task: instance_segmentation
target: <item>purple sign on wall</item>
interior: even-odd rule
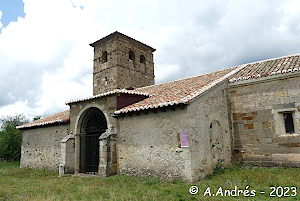
[[[189,147],[188,138],[188,132],[180,132],[180,137],[181,147]]]

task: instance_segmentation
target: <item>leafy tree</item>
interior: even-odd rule
[[[8,126],[10,126],[14,128],[17,126],[18,126],[28,123],[29,121],[25,115],[23,114],[16,114],[12,116],[2,116],[0,119],[0,120],[2,123],[1,128],[2,130],[6,128]]]
[[[23,114],[17,114],[13,116],[6,116],[5,118],[3,115],[0,119],[1,123],[2,123],[1,127],[0,136],[0,158],[3,158],[7,160],[18,160],[20,159],[21,151],[22,133],[20,130],[16,129],[16,126],[22,125],[29,122],[25,115]]]
[[[0,132],[0,158],[3,158],[7,160],[20,160],[21,150],[22,133],[20,130],[16,129],[10,125],[9,126],[8,124],[4,130]]]

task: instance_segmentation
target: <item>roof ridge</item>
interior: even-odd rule
[[[54,114],[43,118],[32,122],[26,123],[28,124],[21,125],[16,127],[17,129],[28,128],[37,126],[41,126],[50,124],[57,123],[68,122],[70,118],[70,117],[66,120],[60,118],[62,118],[67,115],[66,114],[63,113],[69,113],[68,116],[70,116],[70,109],[67,109],[67,110],[60,112]],[[53,120],[43,121],[42,120],[50,119],[51,117],[55,117],[57,118]],[[65,115],[57,115],[59,114],[63,114]]]
[[[206,85],[201,87],[199,87],[198,91],[197,89],[193,92],[186,95],[178,100],[174,100],[170,101],[171,100],[165,100],[164,102],[156,103],[151,103],[147,105],[135,106],[131,108],[127,108],[125,107],[115,111],[113,113],[117,115],[121,113],[128,113],[128,112],[144,110],[146,109],[170,106],[181,104],[188,104],[189,101],[199,96],[209,89],[214,87],[217,85],[242,69],[245,68],[246,64],[241,64],[243,65],[235,66],[233,67],[207,73],[202,75],[194,76],[193,77],[205,76],[211,73],[217,73],[215,72],[225,71],[225,75],[218,77]],[[176,80],[172,82],[179,81],[177,80]],[[169,83],[173,83],[171,82],[166,82]],[[184,78],[186,79],[190,79],[188,78]],[[181,79],[179,80],[185,80]]]
[[[142,89],[151,87],[164,84],[169,83],[170,83],[182,80],[187,79],[193,78],[206,75],[212,73],[217,72],[228,69],[233,68],[235,68],[243,65],[246,66],[250,64],[261,63],[266,61],[270,61],[278,59],[290,57],[295,56],[300,56],[300,53],[294,53],[296,54],[292,54],[284,56],[273,58],[257,61],[247,63],[238,65],[231,67],[222,69],[215,71],[210,72],[203,74],[193,76],[185,78],[183,78],[167,82],[151,85],[138,88],[136,89]]]
[[[167,82],[157,84],[145,86],[144,87],[136,88],[137,90],[147,88],[160,85],[168,83],[171,83],[187,79],[195,78],[200,76],[204,76],[211,73],[215,73],[221,71],[230,69],[239,67],[240,66],[244,65],[246,64],[242,64],[240,65],[239,65],[227,68],[222,69],[215,71],[208,72],[204,74],[197,75],[189,77],[177,79],[178,80],[174,80]]]
[[[284,56],[272,58],[258,61],[246,63],[246,65],[251,64],[260,63],[268,61],[273,61],[273,60],[285,58],[295,56],[300,56],[300,53],[294,53],[296,54],[292,54]]]
[[[198,90],[197,90],[190,95],[188,95],[181,99],[182,100],[189,101],[195,98],[200,95],[204,92],[211,88],[220,83],[229,77],[235,74],[244,68],[248,64],[241,64],[243,65],[235,66],[236,68],[234,70],[230,71],[224,75],[219,78],[216,79],[207,85],[202,87]],[[219,71],[215,71],[213,72],[217,72]],[[233,68],[235,67],[230,67]],[[226,68],[229,69],[231,68]],[[225,70],[224,68],[223,70]],[[187,98],[188,97],[190,98]]]
[[[299,65],[294,66],[292,65],[288,65],[283,67],[283,70],[281,66],[283,66],[280,62],[274,70],[274,66],[270,68],[265,67],[268,71],[269,72],[264,71],[262,72],[258,72],[256,69],[256,72],[249,72],[243,75],[241,75],[237,74],[236,76],[229,80],[229,82],[233,82],[246,80],[255,78],[259,78],[269,76],[286,73],[293,72],[293,73],[300,70]],[[270,61],[277,62],[286,59],[290,60],[292,56],[293,57],[299,57],[300,55],[300,53],[295,53],[297,54],[292,54],[284,56],[268,59],[263,60],[249,63],[245,64],[247,67],[248,65],[250,70],[253,66],[253,69],[255,69],[255,65],[266,65],[263,63]],[[300,58],[296,59],[299,60],[299,59]]]
[[[90,100],[92,99],[101,97],[110,95],[118,93],[122,93],[138,95],[150,96],[150,94],[149,93],[145,93],[134,90],[120,89],[114,89],[114,90],[103,93],[102,93],[95,95],[86,97],[73,100],[66,101],[65,104],[67,105],[71,103],[83,101]]]

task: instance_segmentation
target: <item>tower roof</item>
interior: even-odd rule
[[[153,52],[157,49],[155,49],[139,41],[132,38],[117,31],[114,32],[94,42],[90,44],[89,45],[93,47],[94,47],[98,44],[105,41],[117,36],[125,37],[126,38],[133,41],[138,43],[148,48]]]

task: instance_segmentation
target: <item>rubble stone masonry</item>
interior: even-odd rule
[[[207,174],[211,173],[216,164],[220,163],[226,166],[231,163],[231,152],[225,87],[227,83],[223,83],[190,103],[190,105],[171,107],[160,109],[153,109],[145,113],[141,112],[132,115],[118,116],[119,130],[117,140],[117,148],[119,169],[119,173],[138,176],[145,176],[154,175],[167,180],[177,178],[190,182],[195,182],[203,177]],[[178,148],[178,132],[188,132],[189,142],[189,147]]]
[[[94,58],[93,81],[93,94],[95,95],[106,92],[111,91],[115,89],[133,88],[137,88],[154,84],[154,76],[153,49],[145,45],[127,37],[120,34],[116,34],[94,45]],[[133,58],[129,59],[129,53],[131,51],[134,53]],[[107,54],[107,61],[103,56],[106,50]],[[140,56],[144,56],[145,59],[141,62]]]
[[[59,166],[61,158],[61,139],[68,135],[69,127],[69,123],[64,125],[60,125],[48,127],[37,128],[35,129],[23,130],[22,135],[23,137],[21,150],[22,158],[21,156],[20,167],[22,168],[26,167],[40,169],[44,168],[50,170],[58,171]]]

